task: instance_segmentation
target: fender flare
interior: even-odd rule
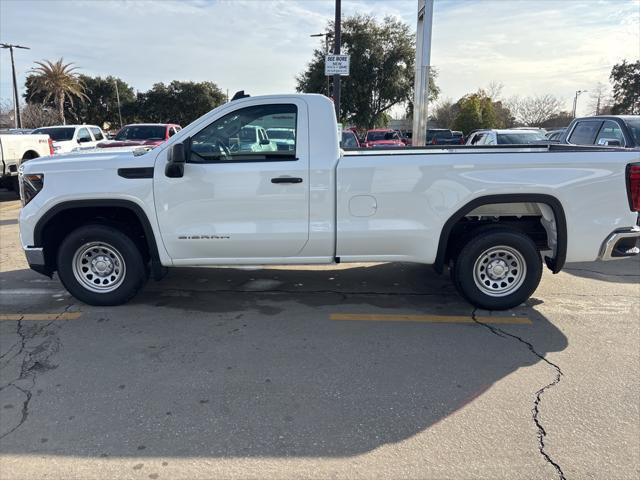
[[[434,267],[437,272],[442,273],[444,266],[446,252],[451,232],[456,224],[471,211],[483,205],[506,203],[521,203],[525,202],[546,204],[552,209],[555,218],[557,233],[557,249],[555,258],[545,257],[545,263],[554,274],[560,272],[565,263],[567,250],[567,230],[566,217],[561,203],[555,196],[544,194],[502,194],[484,196],[473,199],[455,212],[445,223],[441,232]]]
[[[153,229],[146,213],[139,205],[132,201],[119,199],[92,199],[88,200],[73,200],[65,201],[55,205],[45,212],[35,225],[34,232],[34,246],[43,248],[44,244],[43,233],[50,220],[60,213],[67,210],[74,209],[104,207],[111,207],[124,208],[132,212],[139,220],[143,230],[149,251],[151,261],[152,271],[154,277],[160,276],[164,269],[161,264],[157,243]]]

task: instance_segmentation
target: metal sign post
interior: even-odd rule
[[[335,0],[335,4],[334,43],[334,54],[340,55],[341,51],[341,0]],[[341,90],[341,75],[333,75],[333,97],[337,121],[340,122],[340,112]]]
[[[428,107],[429,79],[433,12],[434,0],[418,0],[417,29],[417,37],[415,67],[413,118],[412,141],[412,146],[424,146],[426,142]]]

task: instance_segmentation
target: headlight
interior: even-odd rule
[[[19,177],[20,195],[23,206],[27,205],[42,189],[44,185],[44,174],[24,174],[22,166],[19,170]]]

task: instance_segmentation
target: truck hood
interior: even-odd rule
[[[99,170],[112,170],[120,168],[145,167],[150,167],[154,165],[156,155],[151,150],[147,151],[129,149],[125,150],[117,149],[98,149],[90,151],[79,151],[47,157],[43,157],[25,162],[22,166],[24,173],[40,173],[72,171],[76,172],[80,170],[92,171]]]

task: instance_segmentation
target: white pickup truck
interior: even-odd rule
[[[30,266],[46,276],[56,271],[70,294],[91,305],[119,305],[131,299],[151,275],[159,280],[170,266],[297,264],[327,264],[341,262],[415,262],[434,265],[439,272],[449,266],[454,284],[470,304],[487,309],[506,309],[521,304],[534,292],[541,278],[543,258],[552,272],[559,272],[565,263],[630,256],[638,253],[640,196],[640,153],[604,147],[546,146],[443,147],[341,152],[333,103],[323,96],[302,94],[243,98],[229,102],[203,116],[158,147],[143,154],[105,152],[88,155],[59,156],[55,162],[29,161],[20,173],[23,207],[20,216],[21,240]],[[296,143],[291,150],[259,151],[243,147],[236,140],[244,127],[292,129]]]
[[[29,160],[45,156],[49,156],[53,154],[53,148],[52,143],[48,135],[12,134],[6,134],[0,133],[0,186],[6,188],[10,188],[18,192],[18,171],[20,164]]]

